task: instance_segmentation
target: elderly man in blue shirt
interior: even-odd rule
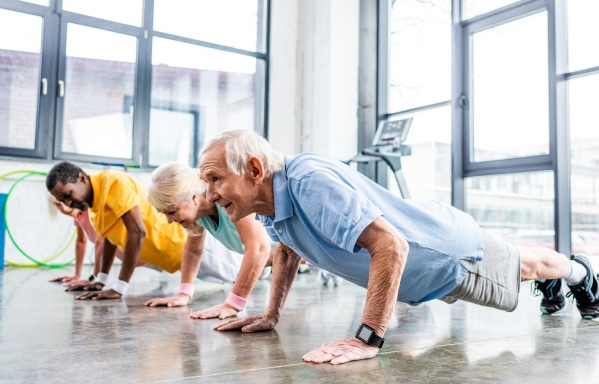
[[[200,176],[208,183],[207,200],[221,205],[233,222],[255,212],[274,240],[279,242],[273,260],[273,282],[270,301],[266,313],[225,322],[215,328],[222,331],[240,329],[244,332],[267,331],[276,326],[287,295],[297,272],[301,258],[367,289],[366,304],[359,327],[354,337],[325,344],[303,356],[305,362],[337,364],[375,357],[384,341],[384,335],[397,301],[415,305],[434,299],[440,299],[450,303],[463,300],[508,311],[514,310],[517,305],[520,281],[537,279],[537,287],[543,291],[545,305],[555,309],[561,292],[561,277],[565,279],[576,300],[581,315],[587,319],[599,316],[599,292],[596,277],[587,258],[581,255],[567,257],[548,248],[515,246],[493,236],[479,227],[472,217],[457,209],[432,201],[401,198],[375,183],[345,164],[309,153],[286,157],[272,149],[264,138],[248,130],[227,131],[215,138],[201,151]]]

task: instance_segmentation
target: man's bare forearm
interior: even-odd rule
[[[128,233],[124,251],[123,261],[119,275],[119,279],[125,282],[129,282],[132,276],[137,264],[144,237],[142,233],[136,232],[138,233]]]
[[[269,305],[267,311],[267,315],[274,318],[278,321],[281,312],[290,289],[296,276],[301,258],[293,251],[282,243],[278,243],[273,260],[272,290]]]
[[[368,250],[371,256],[371,261],[365,308],[363,313],[362,322],[373,328],[379,336],[384,335],[394,310],[401,278],[407,258],[409,247],[407,243],[390,225],[386,220],[379,218],[364,230],[358,241],[358,245]]]

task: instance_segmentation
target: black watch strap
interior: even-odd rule
[[[374,333],[373,333],[370,340],[368,344],[373,345],[381,349],[384,343],[384,338],[378,336]]]
[[[375,346],[379,348],[382,348],[385,339],[379,336],[375,333],[374,329],[365,324],[362,323],[359,327],[356,333],[356,338],[360,340],[366,344]]]

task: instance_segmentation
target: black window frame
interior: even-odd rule
[[[62,10],[62,0],[49,0],[49,7],[16,0],[0,0],[0,8],[43,17],[43,24],[40,79],[47,78],[48,90],[47,95],[39,99],[37,111],[35,149],[28,149],[0,146],[0,157],[50,160],[65,160],[91,163],[95,162],[116,163],[130,162],[144,168],[155,168],[149,164],[149,117],[152,106],[151,95],[152,67],[152,37],[159,37],[255,58],[259,67],[263,68],[263,72],[258,71],[254,89],[256,103],[254,125],[256,132],[265,137],[268,135],[268,110],[267,106],[268,94],[269,66],[270,0],[258,0],[257,51],[250,51],[169,34],[153,30],[153,18],[154,0],[144,0],[142,26],[134,26]],[[66,61],[66,25],[72,23],[133,36],[138,39],[138,44],[134,92],[134,107],[132,141],[132,157],[128,159],[70,153],[61,151],[63,108],[63,99],[58,98],[58,80],[64,80]],[[194,148],[198,149],[201,143],[199,138],[195,138]]]

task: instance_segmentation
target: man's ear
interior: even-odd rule
[[[248,159],[247,169],[247,173],[250,178],[256,183],[254,184],[260,184],[264,176],[264,168],[262,162],[258,158],[254,156],[250,156]]]
[[[77,179],[82,182],[85,183],[86,179],[86,177],[84,173],[80,172],[79,173]]]

